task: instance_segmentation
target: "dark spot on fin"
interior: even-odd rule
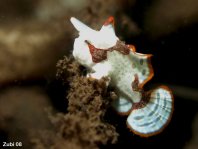
[[[142,75],[145,75],[146,74],[146,70],[144,68],[142,71]]]
[[[143,59],[140,59],[140,64],[143,65]]]

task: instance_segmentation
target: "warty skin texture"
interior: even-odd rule
[[[135,50],[134,46],[122,44],[118,37],[116,35],[114,29],[114,21],[113,17],[109,17],[102,27],[100,31],[93,30],[75,18],[71,18],[72,23],[79,33],[79,37],[75,39],[73,53],[74,58],[81,64],[86,67],[90,72],[86,75],[95,79],[100,79],[103,77],[107,77],[108,79],[107,85],[114,87],[119,97],[112,104],[117,112],[123,115],[129,115],[127,119],[127,126],[135,133],[141,136],[146,137],[154,135],[162,131],[170,120],[172,114],[173,108],[173,97],[171,91],[166,87],[162,86],[151,91],[148,94],[145,99],[143,88],[143,85],[150,80],[153,76],[153,70],[150,61],[150,55],[137,53]],[[127,53],[123,53],[122,50],[115,50],[117,46],[121,49],[128,48],[129,52]],[[100,54],[104,56],[104,57],[100,59]]]

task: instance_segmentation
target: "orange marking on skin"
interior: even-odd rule
[[[91,54],[93,54],[96,48],[88,41],[86,39],[85,41],[87,44],[89,48]]]
[[[134,75],[135,78],[131,85],[132,86],[132,90],[135,91],[139,91],[139,79],[137,74]]]
[[[90,51],[91,57],[92,55],[92,60],[94,63],[98,63],[106,59],[107,59],[107,51],[106,50],[97,48],[88,41],[86,39],[85,41],[87,44]]]
[[[110,16],[104,23],[104,26],[106,26],[110,24],[113,26],[114,26],[114,17]]]
[[[127,45],[127,47],[131,50],[133,51],[131,52],[136,52],[136,49],[134,45]]]

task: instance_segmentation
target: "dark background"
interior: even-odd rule
[[[120,135],[118,142],[114,145],[101,146],[101,148],[158,148],[193,149],[198,148],[198,85],[198,64],[197,59],[198,42],[197,38],[198,30],[198,2],[195,0],[184,1],[186,0],[147,0],[137,0],[97,1],[92,1],[86,0],[82,2],[76,1],[65,2],[62,0],[56,2],[44,0],[29,1],[21,0],[8,0],[0,2],[0,105],[0,135],[2,140],[23,140],[28,147],[26,132],[30,128],[34,128],[38,121],[46,116],[44,114],[29,123],[29,118],[41,114],[35,108],[37,101],[32,98],[26,105],[26,100],[39,94],[38,97],[45,101],[38,109],[47,106],[51,106],[57,111],[62,112],[66,112],[67,103],[65,100],[66,93],[61,81],[56,80],[56,62],[65,55],[69,55],[71,52],[73,40],[76,35],[75,31],[69,21],[71,15],[79,18],[88,24],[93,27],[100,27],[102,22],[106,17],[111,15],[115,16],[117,35],[127,42],[134,45],[139,53],[148,53],[153,55],[152,60],[155,75],[151,81],[145,85],[145,90],[161,84],[168,85],[173,91],[175,104],[173,116],[171,121],[167,128],[160,134],[156,136],[148,138],[141,138],[129,132],[125,124],[126,117],[121,117],[117,115],[111,116],[112,110],[108,111],[106,118],[109,122],[115,125],[117,130]],[[16,35],[17,30],[20,34],[17,41],[10,42]],[[40,40],[35,42],[29,41],[31,35]],[[47,122],[41,122],[41,129],[48,126]],[[19,113],[26,113],[23,118],[15,116]],[[130,21],[125,24],[122,20],[123,17]],[[42,37],[45,33],[48,38]],[[27,127],[22,126],[26,123],[28,123]],[[25,123],[17,123],[20,121]],[[29,108],[33,110],[28,111]]]

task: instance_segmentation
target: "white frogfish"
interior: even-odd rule
[[[112,105],[117,112],[122,115],[128,115],[127,122],[128,128],[138,135],[145,137],[151,136],[157,134],[162,131],[169,122],[171,118],[173,110],[173,98],[171,90],[165,86],[161,86],[157,88],[150,91],[145,92],[143,89],[144,84],[148,82],[153,76],[153,71],[150,60],[151,55],[137,53],[134,46],[130,45],[127,45],[116,36],[114,28],[114,17],[109,17],[105,22],[101,29],[98,31],[92,29],[77,19],[72,17],[71,22],[76,29],[79,33],[79,37],[75,39],[73,49],[73,56],[79,63],[87,68],[89,72],[86,77],[91,77],[95,79],[100,79],[104,77],[108,78],[107,86],[108,85],[112,86],[115,90],[118,96],[117,100],[113,101]]]

